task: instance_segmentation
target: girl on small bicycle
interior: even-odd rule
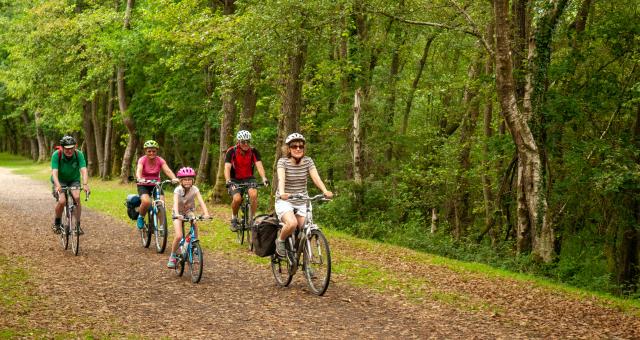
[[[153,140],[147,140],[143,145],[145,155],[139,158],[137,162],[136,176],[137,180],[137,190],[141,200],[141,204],[139,208],[139,215],[137,221],[137,227],[140,229],[144,228],[144,218],[151,203],[150,196],[155,184],[145,181],[160,181],[160,171],[164,172],[175,184],[178,180],[163,158],[157,155],[159,147],[158,143]],[[161,191],[162,198],[164,198],[163,192]]]
[[[176,256],[176,252],[183,235],[183,217],[189,215],[193,215],[195,208],[195,201],[197,197],[199,205],[202,209],[204,218],[210,218],[209,213],[199,190],[196,186],[193,185],[196,175],[195,171],[190,167],[182,167],[177,173],[180,183],[174,190],[173,210],[174,238],[172,245],[171,252],[167,265],[167,267],[171,269],[175,268],[177,261]]]
[[[278,255],[285,256],[285,239],[294,232],[296,227],[302,227],[307,213],[306,209],[306,205],[304,201],[293,199],[289,200],[290,194],[303,194],[307,195],[307,178],[310,177],[318,189],[321,190],[326,198],[333,198],[333,193],[327,190],[323,182],[320,177],[313,161],[310,157],[305,156],[305,138],[300,133],[293,133],[286,137],[283,152],[286,156],[279,159],[277,163],[277,188],[276,195],[275,210],[279,220],[285,224],[281,231],[279,238],[276,238],[276,251]]]

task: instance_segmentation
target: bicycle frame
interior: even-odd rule
[[[301,198],[305,199],[306,209],[307,213],[302,227],[297,227],[293,233],[287,237],[287,241],[295,257],[292,259],[292,272],[295,273],[302,253],[303,246],[303,242],[307,243],[306,249],[310,249],[309,238],[310,232],[319,228],[313,221],[312,206],[311,202],[323,198],[323,195],[319,195],[312,197],[305,197],[301,195],[297,195],[293,198]],[[281,221],[281,226],[283,225]]]
[[[191,254],[192,244],[198,241],[197,236],[197,226],[195,222],[196,219],[182,220],[183,236],[179,244],[178,249],[182,249],[180,256],[186,253],[188,256],[187,261],[192,262],[193,260]],[[190,228],[189,232],[185,237],[184,229],[184,225],[185,221],[190,223]]]

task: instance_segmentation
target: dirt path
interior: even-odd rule
[[[302,275],[296,275],[290,289],[277,288],[267,267],[247,263],[215,252],[205,252],[205,270],[202,282],[194,286],[187,278],[178,278],[165,268],[166,256],[140,246],[137,233],[131,225],[86,209],[83,215],[83,227],[86,233],[81,239],[80,255],[76,258],[68,251],[62,251],[50,228],[53,202],[47,186],[0,168],[0,181],[5,185],[0,194],[0,215],[5,232],[0,234],[0,255],[12,258],[19,256],[31,275],[37,300],[25,315],[16,315],[0,308],[0,329],[46,329],[48,336],[91,330],[95,333],[113,337],[131,336],[183,338],[281,338],[288,336],[308,338],[514,338],[580,337],[585,338],[640,338],[640,319],[589,303],[580,302],[511,282],[502,283],[479,277],[470,282],[452,271],[419,266],[409,275],[425,277],[433,289],[462,291],[472,298],[478,295],[501,308],[501,313],[463,309],[437,300],[411,301],[397,295],[389,296],[333,281],[325,297],[316,297],[306,291]],[[386,265],[395,263],[391,257]]]

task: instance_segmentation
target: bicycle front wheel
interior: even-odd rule
[[[60,235],[60,239],[61,245],[64,250],[68,249],[69,241],[69,227],[71,222],[69,214],[66,206],[65,205],[64,210],[62,216],[62,229],[59,235]]]
[[[159,205],[157,208],[157,213],[154,220],[155,227],[154,228],[154,233],[157,253],[163,253],[166,247],[167,239],[167,224],[166,211],[164,206]]]
[[[174,268],[175,274],[179,277],[183,275],[185,264],[185,260],[184,258],[185,254],[181,253],[178,256],[178,257],[176,265]]]
[[[151,228],[150,224],[152,220],[153,217],[151,211],[149,211],[147,221],[149,221],[149,223],[144,223],[144,227],[141,229],[139,229],[142,244],[144,248],[148,248],[150,244],[151,236]]]
[[[248,213],[249,213],[248,217],[247,222],[245,225],[245,230],[244,228],[246,241],[248,244],[250,252],[251,251],[253,251],[252,229],[253,225],[254,217],[252,213],[251,212],[251,204],[249,204],[248,207]]]
[[[197,283],[201,280],[203,269],[203,253],[198,241],[194,241],[191,246],[191,252],[189,260],[190,271],[191,275],[191,279],[193,283]]]
[[[79,251],[79,235],[80,237],[79,230],[79,226],[78,226],[74,224],[70,229],[70,233],[72,250],[72,251],[76,257],[77,256]]]
[[[331,260],[329,244],[326,238],[320,230],[312,230],[303,245],[303,268],[310,290],[315,294],[320,296],[324,294],[329,285],[331,273]]]

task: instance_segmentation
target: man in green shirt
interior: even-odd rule
[[[76,149],[76,140],[71,136],[66,135],[60,141],[61,148],[55,151],[52,156],[51,163],[52,174],[51,179],[54,195],[57,199],[57,203],[55,207],[55,217],[53,229],[56,234],[62,232],[61,222],[61,218],[66,201],[65,195],[61,195],[62,191],[62,187],[75,187],[80,188],[81,183],[86,193],[90,192],[88,184],[88,175],[85,158],[82,152]],[[71,191],[72,196],[77,205],[76,211],[76,224],[80,226],[81,207],[80,200],[80,190],[76,189]],[[82,228],[79,232],[82,233]]]

